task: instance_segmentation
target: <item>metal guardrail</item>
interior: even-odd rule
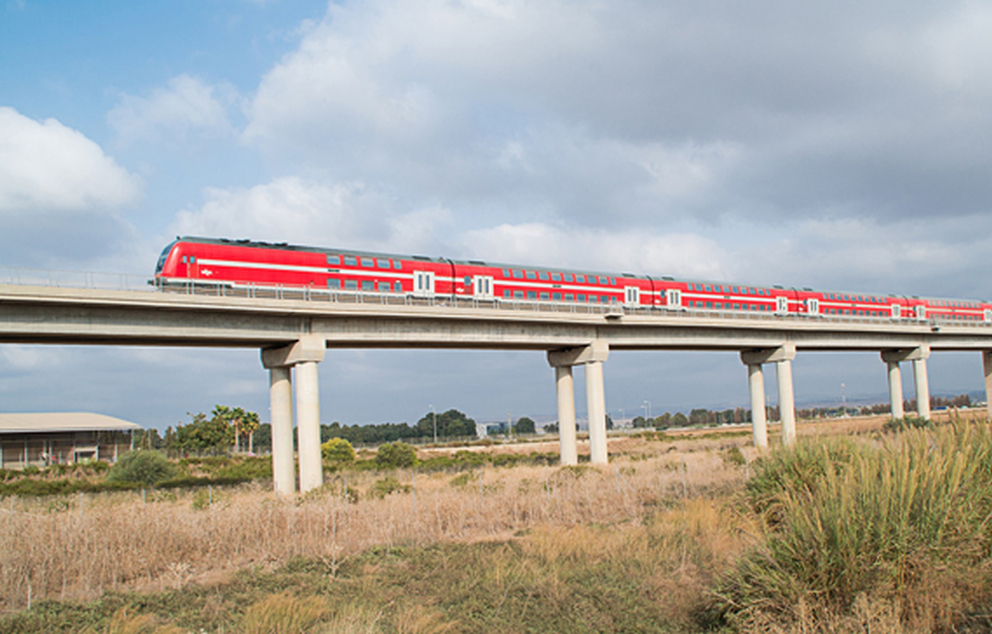
[[[498,298],[484,299],[473,297],[425,297],[404,293],[334,290],[308,287],[247,285],[235,285],[194,280],[163,283],[144,276],[131,274],[58,270],[18,267],[0,267],[0,284],[65,288],[178,293],[191,295],[303,301],[348,304],[443,307],[565,314],[583,314],[602,315],[607,318],[627,315],[702,318],[773,322],[778,321],[804,322],[814,319],[821,323],[848,323],[887,325],[929,325],[933,330],[943,326],[957,326],[992,329],[992,323],[981,321],[962,321],[931,318],[922,322],[912,319],[894,321],[890,318],[849,315],[818,315],[813,318],[797,314],[779,314],[772,312],[705,310],[682,308],[672,310],[662,306],[627,306],[620,304],[587,304]]]

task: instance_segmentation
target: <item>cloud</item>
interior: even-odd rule
[[[440,199],[453,208],[485,208],[516,224],[538,213],[540,221],[602,224],[604,216],[655,229],[686,213],[706,223],[730,216],[771,224],[816,219],[871,217],[889,223],[905,217],[966,216],[992,208],[992,53],[988,32],[992,11],[980,4],[963,1],[937,7],[899,5],[899,11],[851,2],[819,7],[709,1],[678,4],[624,0],[606,5],[598,1],[448,0],[375,0],[330,6],[324,19],[304,32],[299,46],[265,74],[250,104],[244,139],[289,163],[328,170],[339,178],[387,186],[403,197]]]
[[[0,107],[0,215],[45,212],[73,212],[116,209],[137,203],[142,191],[142,181],[119,165],[96,144],[81,133],[65,126],[53,118],[40,123],[22,115],[12,108]]]
[[[537,223],[518,225],[503,225],[487,229],[470,231],[461,236],[459,243],[469,256],[513,263],[571,267],[575,268],[711,279],[724,279],[726,252],[713,241],[693,234],[653,234],[623,230],[612,232],[587,228],[565,229]]]
[[[328,184],[298,177],[284,177],[246,189],[230,189],[212,188],[206,190],[206,202],[199,208],[180,212],[173,223],[172,230],[178,235],[199,235],[238,238],[249,237],[271,241],[283,241],[321,246],[336,246],[405,252],[434,251],[439,244],[438,229],[450,222],[449,213],[442,208],[426,207],[402,213],[396,210],[396,201],[386,193],[357,183]]]
[[[123,143],[133,143],[137,141],[162,142],[173,142],[177,139],[189,140],[192,134],[216,136],[230,136],[234,131],[227,114],[228,107],[237,101],[237,94],[230,85],[211,86],[194,77],[184,74],[169,79],[167,88],[156,88],[147,98],[122,93],[118,104],[107,115],[107,119]]]

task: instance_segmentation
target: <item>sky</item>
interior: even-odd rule
[[[992,298],[986,259],[992,245],[992,5],[980,1],[772,2],[633,0],[376,0],[332,2],[309,0],[0,1],[0,278],[24,268],[125,273],[151,278],[158,253],[176,235],[247,238],[341,248],[688,277],[753,284],[964,298]],[[0,411],[93,411],[164,429],[218,403],[248,407],[268,416],[267,378],[257,351],[0,345]],[[480,420],[556,417],[553,372],[539,352],[331,350],[320,367],[323,422],[414,422],[431,409],[457,408]],[[614,352],[606,365],[607,409],[614,416],[747,406],[746,369],[734,353]],[[876,354],[803,354],[793,363],[798,404],[839,404],[843,392],[849,401],[885,401],[885,366]],[[929,362],[932,393],[955,394],[983,388],[980,354],[935,353]],[[578,371],[577,409],[586,409]],[[903,371],[907,396],[912,393],[909,367]]]

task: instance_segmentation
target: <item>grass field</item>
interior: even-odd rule
[[[956,422],[927,429],[881,433],[882,418],[803,426],[798,446],[759,454],[748,446],[748,432],[649,436],[612,441],[610,466],[603,468],[522,465],[420,473],[414,470],[340,472],[320,491],[292,501],[277,500],[264,483],[189,491],[119,492],[2,500],[0,516],[0,632],[680,632],[713,631],[852,632],[986,631],[992,572],[988,520],[992,513],[992,433],[985,423]]]

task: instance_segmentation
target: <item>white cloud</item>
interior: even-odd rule
[[[178,138],[185,139],[194,131],[198,134],[227,135],[233,134],[233,129],[227,115],[227,108],[237,100],[236,92],[228,85],[214,86],[206,84],[197,78],[183,74],[169,79],[167,88],[156,88],[147,98],[122,93],[119,104],[107,114],[107,119],[123,142],[128,143],[140,140],[156,142],[166,141],[171,142]]]
[[[565,266],[575,268],[711,279],[724,279],[726,252],[713,241],[694,234],[649,234],[629,230],[612,231],[583,228],[567,229],[539,223],[501,226],[467,232],[458,239],[463,249],[474,257],[511,263]]]
[[[136,202],[142,190],[141,181],[119,165],[96,144],[78,131],[65,126],[55,119],[48,119],[40,123],[22,115],[12,108],[0,107],[0,213],[20,213],[42,211],[83,211],[119,208]]]
[[[441,208],[432,207],[401,213],[395,211],[395,201],[385,193],[366,187],[360,183],[326,184],[295,177],[284,177],[246,189],[227,189],[211,188],[206,191],[206,202],[198,209],[179,212],[173,225],[174,233],[182,235],[199,235],[238,238],[242,237],[323,246],[335,246],[406,252],[436,249],[439,239],[437,228],[451,222],[448,212]]]

